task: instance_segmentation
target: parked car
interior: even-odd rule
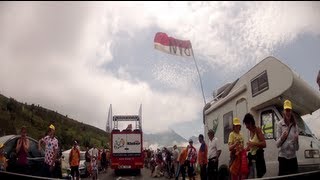
[[[41,170],[43,166],[44,162],[44,150],[39,151],[38,146],[38,141],[28,136],[27,137],[29,140],[29,145],[28,158],[27,156],[28,161],[28,165],[26,171],[27,175],[41,176]],[[17,167],[16,163],[17,159],[16,147],[17,141],[20,137],[20,135],[8,135],[0,137],[0,143],[4,143],[4,151],[5,155],[8,160],[8,164],[7,171],[10,172],[17,172]],[[55,176],[59,177],[61,173],[61,164],[58,159],[61,157],[59,156],[58,155],[54,172]]]

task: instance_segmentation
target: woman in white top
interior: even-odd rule
[[[279,149],[278,159],[279,163],[279,171],[278,176],[282,175],[293,174],[298,172],[298,165],[297,161],[296,152],[299,148],[299,142],[298,140],[299,136],[299,132],[297,124],[292,114],[292,106],[290,101],[286,100],[284,103],[284,107],[283,118],[279,123],[277,127],[277,140],[276,144]]]
[[[255,125],[255,121],[253,117],[250,113],[247,113],[244,118],[243,121],[246,127],[250,132],[250,138],[248,143],[247,144],[247,151],[249,151],[248,155],[249,163],[249,167],[252,167],[252,161],[255,160],[256,164],[256,166],[257,178],[261,178],[266,172],[266,166],[264,158],[264,152],[263,148],[266,148],[266,143],[265,138],[260,128]],[[250,179],[251,177],[254,174],[250,174]]]

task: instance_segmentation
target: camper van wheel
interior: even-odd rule
[[[228,180],[229,178],[229,169],[227,165],[221,165],[218,170],[218,179],[221,180]]]

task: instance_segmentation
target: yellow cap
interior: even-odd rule
[[[55,130],[55,128],[52,124],[48,127],[51,129]]]
[[[233,121],[233,125],[241,125],[240,122],[239,118],[234,118]]]
[[[1,148],[5,145],[1,143],[0,145],[0,149]]]
[[[292,109],[291,101],[287,100],[285,100],[284,103],[284,109]]]

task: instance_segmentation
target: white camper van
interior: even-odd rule
[[[228,167],[230,155],[227,145],[229,134],[232,130],[232,119],[237,116],[241,121],[242,126],[241,130],[246,144],[249,138],[249,132],[245,127],[242,121],[245,114],[249,112],[254,116],[257,126],[261,127],[265,137],[267,146],[264,150],[267,171],[264,177],[278,176],[278,149],[276,146],[276,135],[277,123],[282,119],[283,103],[288,98],[292,103],[294,115],[297,121],[300,132],[299,135],[299,143],[300,147],[297,153],[298,165],[299,172],[311,171],[320,169],[320,162],[319,153],[320,147],[319,142],[313,135],[301,116],[312,113],[320,108],[320,93],[311,87],[285,64],[273,57],[267,57],[234,82],[225,85],[217,90],[212,101],[205,106],[203,111],[204,116],[205,136],[209,129],[216,129],[215,137],[219,138],[219,144],[222,151],[219,161],[219,167],[224,168]],[[208,138],[206,135],[206,142]]]

